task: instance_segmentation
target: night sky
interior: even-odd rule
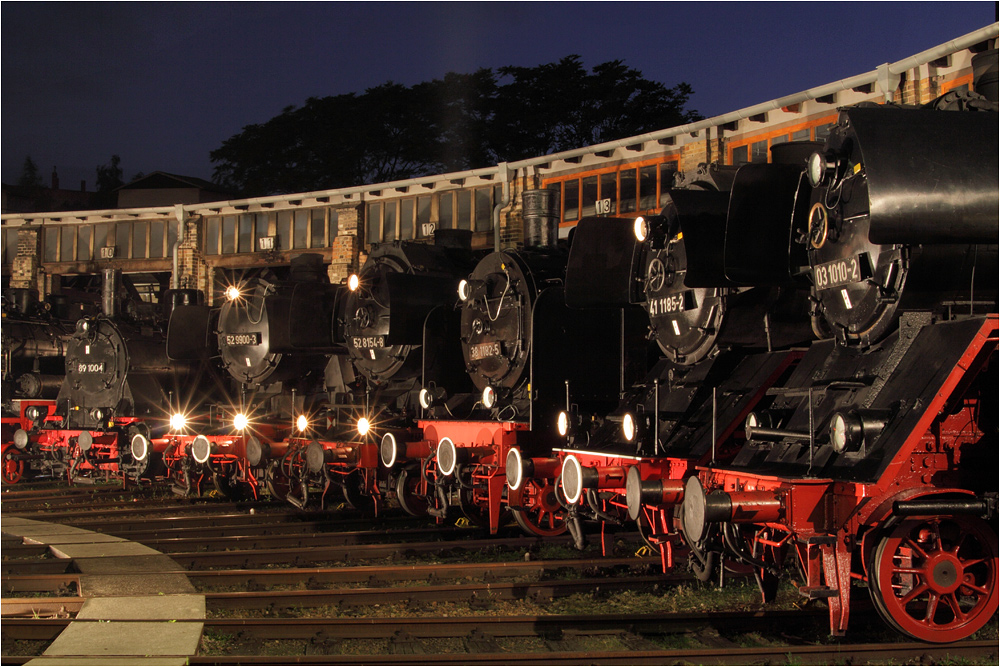
[[[119,154],[126,181],[139,172],[163,171],[211,179],[213,169],[208,153],[248,124],[265,122],[290,105],[300,105],[308,98],[355,92],[390,81],[410,85],[456,72],[508,65],[535,66],[578,53],[587,68],[616,58],[669,87],[686,80],[695,89],[689,108],[712,116],[865,72],[984,27],[997,19],[994,2],[575,3],[571,2],[493,3],[289,3],[28,3],[4,1],[0,6],[2,62],[2,182],[16,183],[26,155],[33,157],[47,185],[53,166],[57,166],[63,188],[94,187],[96,166]]]

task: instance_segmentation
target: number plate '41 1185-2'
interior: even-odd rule
[[[860,254],[856,256],[820,264],[814,267],[814,280],[816,288],[820,290],[830,289],[853,283],[859,282],[871,276],[864,255]]]
[[[684,311],[692,310],[697,307],[697,300],[693,290],[686,290],[668,296],[649,299],[648,305],[649,316],[655,316]]]

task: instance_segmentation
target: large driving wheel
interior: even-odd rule
[[[880,613],[889,624],[903,633],[923,641],[942,643],[964,639],[981,628],[998,609],[997,574],[997,537],[985,521],[972,517],[955,516],[905,520],[882,537],[874,553],[874,561],[869,569],[871,594]]]
[[[11,443],[3,446],[2,453],[2,481],[6,484],[14,484],[18,482],[23,478],[25,469],[25,464],[23,460],[16,460],[15,457],[19,450]]]
[[[342,491],[346,502],[351,508],[367,514],[375,513],[375,501],[372,495],[365,487],[365,480],[359,471],[355,471],[347,476],[342,487]]]
[[[565,512],[556,497],[556,487],[551,481],[541,480],[525,480],[517,491],[510,491],[511,496],[509,501],[515,521],[528,535],[546,537],[558,536],[566,532]]]
[[[428,503],[426,498],[418,493],[421,480],[419,471],[414,468],[405,468],[400,471],[396,485],[396,491],[397,499],[402,509],[409,515],[419,517],[427,515]]]
[[[288,475],[284,473],[285,468],[284,461],[270,461],[265,470],[264,480],[266,489],[272,498],[283,501],[286,499],[289,489]]]

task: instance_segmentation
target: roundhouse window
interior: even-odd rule
[[[83,225],[78,228],[77,241],[77,252],[76,257],[77,261],[89,261],[91,258],[91,240],[93,229],[91,225]]]

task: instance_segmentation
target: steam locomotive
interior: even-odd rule
[[[806,248],[813,303],[834,336],[811,346],[769,406],[746,417],[746,441],[730,462],[702,468],[686,482],[679,516],[685,540],[696,550],[724,555],[756,569],[764,599],[772,598],[786,553],[795,552],[806,580],[800,591],[806,598],[827,600],[833,634],[846,632],[852,580],[866,581],[876,607],[890,626],[917,639],[934,642],[953,641],[977,631],[997,609],[996,482],[992,471],[996,466],[997,228],[997,116],[995,103],[981,112],[866,106],[844,109],[824,148],[812,154],[795,197],[804,203],[792,221],[797,240]]]
[[[391,438],[408,433],[419,413],[422,387],[468,385],[461,370],[455,315],[452,306],[459,280],[472,267],[471,231],[439,230],[433,245],[399,241],[377,245],[359,271],[349,278],[346,292],[331,321],[335,337],[347,350],[336,370],[339,381],[330,383],[329,427],[324,431],[315,428],[312,435],[297,434],[289,440],[287,453],[280,463],[280,475],[289,481],[288,501],[301,507],[312,497],[323,503],[329,490],[337,487],[351,507],[377,511],[383,497],[398,490],[399,477],[380,467],[377,434]],[[412,514],[423,514],[424,507],[414,505],[405,493],[401,494],[402,508]]]
[[[227,286],[223,305],[217,309],[197,304],[175,310],[168,329],[167,354],[174,360],[215,360],[215,367],[225,371],[230,383],[218,383],[213,402],[199,410],[188,408],[175,413],[169,433],[152,442],[135,441],[140,454],[149,453],[149,460],[173,479],[175,493],[198,496],[211,488],[233,498],[259,496],[261,482],[268,483],[273,494],[284,496],[284,481],[275,477],[273,462],[284,454],[296,415],[312,410],[325,397],[323,370],[334,347],[328,326],[340,289],[329,284],[319,256],[307,254],[296,258],[283,280],[270,270]]]
[[[563,288],[568,250],[555,239],[555,227],[541,228],[529,216],[524,250],[498,250],[483,257],[457,287],[461,362],[474,389],[467,393],[454,387],[426,383],[420,395],[424,412],[412,432],[383,434],[380,455],[383,464],[392,471],[400,504],[443,518],[457,505],[467,518],[496,532],[510,508],[516,521],[530,534],[551,535],[566,530],[556,513],[551,486],[535,486],[507,498],[504,490],[508,452],[514,447],[540,455],[549,453],[556,442],[555,419],[570,385],[580,403],[595,410],[611,409],[621,388],[623,342],[638,339],[627,330],[635,324],[616,311],[599,318],[566,307]],[[524,198],[546,194],[529,190]]]
[[[140,466],[132,455],[129,443],[134,436],[153,432],[163,428],[167,420],[164,408],[175,400],[201,401],[203,369],[197,364],[175,364],[166,358],[161,318],[138,315],[139,310],[126,294],[120,271],[109,269],[103,273],[102,314],[80,319],[66,340],[64,351],[65,375],[53,403],[31,406],[24,410],[28,423],[13,434],[13,449],[7,447],[4,466],[16,466],[17,472],[54,478],[66,476],[71,483],[126,475],[138,479]],[[166,295],[168,304],[181,303],[197,295],[176,291]]]

